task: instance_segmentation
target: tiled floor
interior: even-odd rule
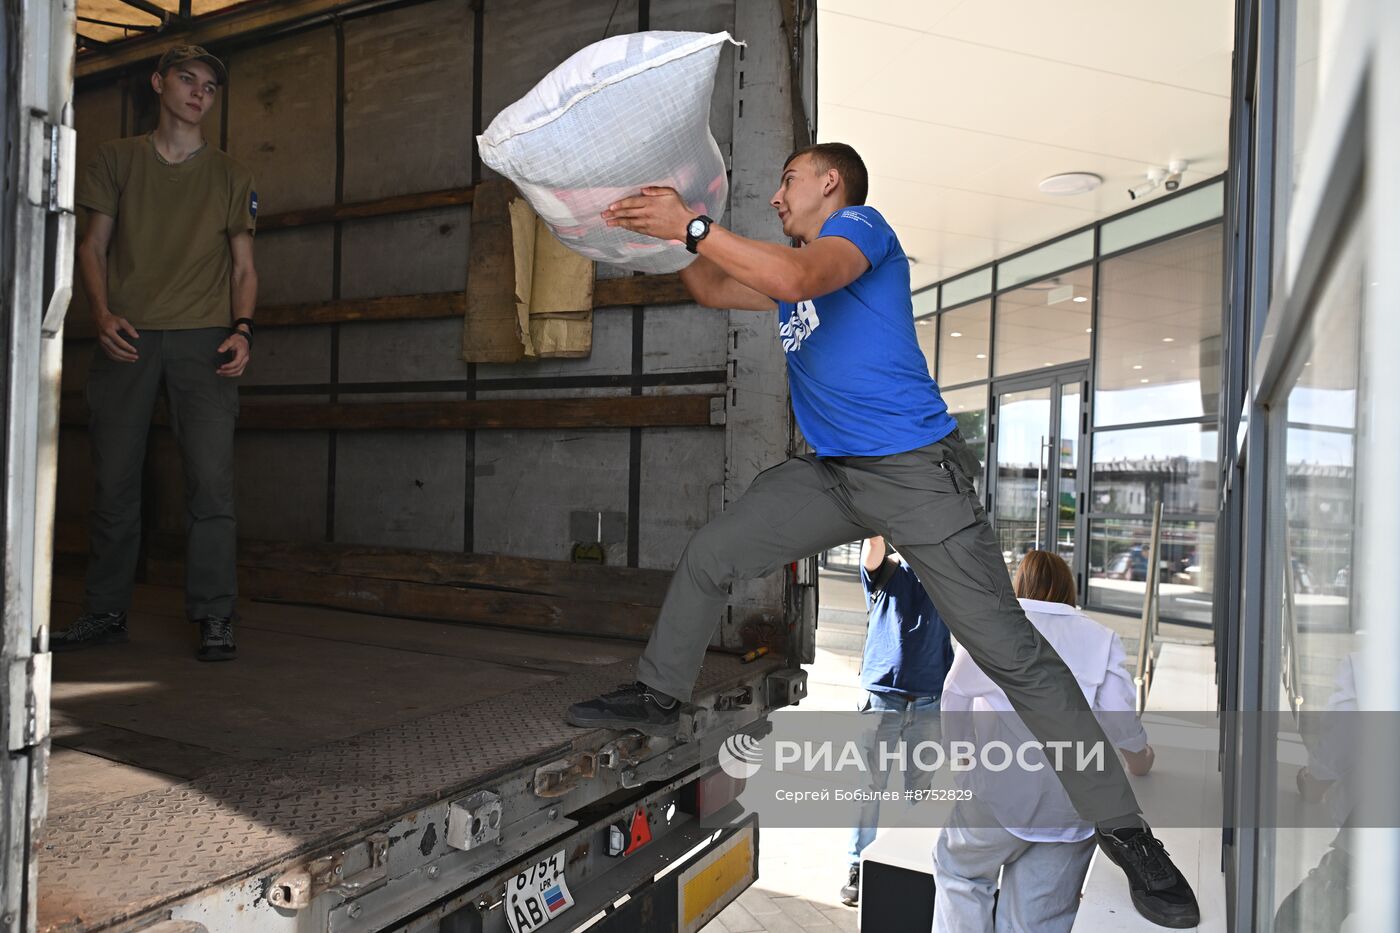
[[[857,931],[857,910],[841,906],[838,895],[847,867],[845,830],[769,828],[761,830],[759,880],[705,929],[711,933],[781,933]],[[849,573],[825,572],[820,581],[822,620],[818,629],[816,664],[808,666],[810,695],[802,706],[816,709],[851,710],[859,696],[858,673],[865,628],[864,599],[858,578]],[[1172,688],[1162,689],[1155,705],[1160,710],[1175,701],[1180,709],[1212,708],[1214,696],[1209,674],[1210,648],[1184,646],[1171,652],[1159,674],[1159,687],[1170,683]],[[1140,928],[1126,891],[1110,873],[1098,870],[1091,877],[1078,929],[1127,930]],[[1218,869],[1218,839],[1208,834],[1185,834],[1190,838],[1173,839],[1178,852],[1200,854],[1193,880],[1203,901],[1223,901]],[[1164,640],[1188,643],[1208,638],[1210,633],[1176,626],[1169,633],[1164,625]],[[1137,620],[1121,616],[1099,618],[1126,638],[1136,639]],[[1215,929],[1216,909],[1208,909],[1201,930]]]

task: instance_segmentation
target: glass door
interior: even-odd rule
[[[1082,594],[1081,541],[1082,480],[1085,422],[1084,410],[1086,371],[1080,367],[995,383],[992,425],[993,468],[990,472],[990,513],[1008,571],[1013,575],[1027,552],[1037,549],[1056,552],[1069,563]]]

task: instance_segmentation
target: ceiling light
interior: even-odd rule
[[[1048,361],[1043,363],[1044,368],[1045,367],[1050,367],[1054,364],[1053,363]]]
[[[1162,342],[1169,343],[1174,342],[1174,338],[1170,337],[1166,337],[1162,338]]]
[[[1141,378],[1143,379],[1140,379],[1140,383],[1145,384],[1149,383],[1149,379],[1145,378]]]
[[[1039,182],[1039,189],[1043,194],[1058,196],[1072,196],[1092,192],[1102,184],[1103,178],[1095,173],[1081,172],[1069,172],[1048,177]]]
[[[963,333],[954,331],[950,333],[949,337],[961,337]]]
[[[986,354],[981,353],[977,354],[976,353],[976,358],[980,360],[982,359],[986,359]]]
[[[1072,300],[1076,303],[1086,303],[1089,299],[1084,296],[1077,296]]]
[[[1140,370],[1143,368],[1141,364],[1136,364],[1131,367],[1135,370]]]
[[[1085,329],[1085,333],[1092,333],[1093,329],[1090,327]]]

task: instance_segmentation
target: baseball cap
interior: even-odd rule
[[[169,49],[161,56],[157,68],[157,73],[165,73],[168,69],[190,61],[200,61],[206,64],[213,70],[218,83],[223,86],[227,81],[227,70],[222,61],[202,47],[194,45],[179,45]]]

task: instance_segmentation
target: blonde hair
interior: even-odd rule
[[[1049,602],[1055,602],[1077,607],[1077,589],[1072,571],[1064,560],[1056,554],[1041,550],[1031,550],[1023,558],[1015,574],[1014,589],[1016,597]]]

